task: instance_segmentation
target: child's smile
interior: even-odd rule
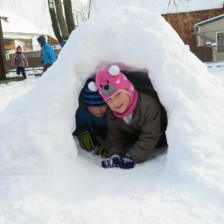
[[[113,96],[107,100],[107,103],[111,110],[116,112],[119,113],[124,113],[126,111],[129,104],[129,95],[126,91],[122,91],[122,90],[118,92]]]

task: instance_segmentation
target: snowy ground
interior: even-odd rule
[[[29,72],[26,72],[27,76],[27,80],[23,81],[17,81],[10,82],[7,84],[0,84],[0,90],[1,88],[0,95],[1,100],[0,103],[0,111],[2,111],[7,105],[10,101],[19,97],[31,89],[32,89],[39,79],[39,77],[36,77],[35,74],[40,73],[41,73],[42,69],[38,70],[35,70],[35,72],[32,71],[32,69],[31,67]],[[16,77],[15,71],[11,70],[13,71],[7,74],[7,77]]]

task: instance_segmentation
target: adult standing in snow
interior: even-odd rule
[[[54,50],[52,46],[48,44],[44,35],[42,35],[38,37],[37,40],[40,45],[42,49],[42,55],[41,53],[42,59],[43,64],[44,62],[44,68],[42,74],[54,63],[56,59],[56,55]]]
[[[107,157],[107,153],[108,143],[106,140],[107,136],[107,118],[106,116],[107,106],[106,104],[98,92],[99,91],[93,92],[88,87],[90,82],[95,81],[95,76],[88,79],[85,84],[81,91],[79,99],[80,104],[78,109],[76,113],[76,129],[73,134],[73,135],[78,137],[81,147],[87,151],[94,151],[96,155],[100,155],[103,157]]]
[[[25,67],[28,67],[28,62],[27,58],[23,52],[22,53],[22,48],[19,44],[16,49],[16,53],[12,56],[11,61],[12,66],[16,67],[16,71],[17,75],[21,75],[19,74],[22,73],[23,78],[26,79]]]
[[[96,76],[96,86],[100,94],[109,107],[110,109],[107,114],[108,122],[108,140],[110,144],[108,156],[111,158],[102,161],[102,166],[105,168],[111,168],[116,167],[126,169],[132,168],[136,165],[134,164],[143,162],[150,158],[153,154],[159,140],[161,131],[160,129],[161,125],[160,117],[161,115],[160,109],[158,103],[151,97],[136,91],[134,86],[120,70],[118,66],[114,65],[107,69],[105,69],[98,72]],[[126,147],[130,140],[134,141],[131,147]],[[93,87],[91,91],[94,91]]]

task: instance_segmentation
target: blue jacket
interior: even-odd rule
[[[56,58],[55,52],[52,46],[47,43],[45,43],[42,47],[42,59],[45,65],[46,64],[53,64],[55,62]]]
[[[62,49],[63,48],[69,38],[68,36],[64,38],[60,45],[61,45]]]
[[[97,117],[92,114],[88,111],[86,107],[79,106],[78,110],[76,112],[76,129],[73,134],[74,135],[78,137],[84,131],[89,131],[90,134],[95,144],[101,144],[106,140],[107,134],[107,117],[106,113],[100,118]]]

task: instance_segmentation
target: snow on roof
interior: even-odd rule
[[[40,34],[44,34],[44,33],[30,22],[22,17],[19,16],[15,14],[8,13],[4,13],[4,16],[8,17],[8,22],[4,22],[6,21],[2,20],[2,24],[3,34],[4,32],[17,33],[27,33]]]
[[[220,19],[224,18],[224,14],[220,15],[219,15],[215,17],[205,20],[194,25],[194,27],[199,26],[200,26],[210,23],[214,22]]]

